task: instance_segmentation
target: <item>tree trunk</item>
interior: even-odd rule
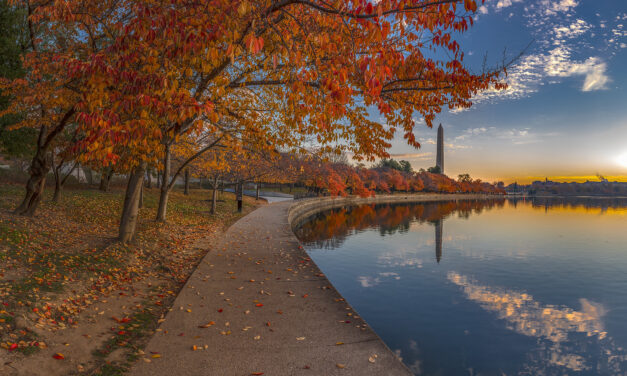
[[[126,244],[130,242],[134,239],[138,216],[141,190],[141,186],[143,182],[143,177],[145,173],[146,163],[142,162],[140,166],[136,167],[130,175],[126,191],[119,229],[119,241]]]
[[[72,106],[65,114],[54,128],[49,130],[46,125],[41,125],[37,142],[37,150],[31,162],[30,175],[29,179],[26,185],[26,191],[25,196],[21,204],[15,209],[14,213],[29,216],[33,216],[41,200],[45,186],[46,175],[50,169],[51,161],[47,155],[47,151],[55,137],[63,130],[75,113],[75,110]],[[45,115],[44,109],[41,115]]]
[[[104,192],[108,192],[110,188],[110,182],[113,175],[113,168],[109,167],[108,167],[101,173],[101,177],[99,190]]]
[[[167,207],[169,192],[169,180],[171,160],[171,154],[170,145],[166,143],[165,148],[164,167],[160,187],[160,196],[158,209],[157,214],[156,221],[161,222],[166,222]]]
[[[30,170],[30,177],[26,185],[26,192],[23,200],[19,207],[15,209],[14,213],[19,215],[32,216],[34,215],[42,198],[45,186],[46,175],[50,168],[51,162],[44,149],[38,146],[36,153],[32,160]]]
[[[215,214],[216,212],[217,199],[218,185],[218,179],[217,176],[214,180],[212,196],[211,214]]]
[[[59,201],[61,193],[62,186],[61,181],[60,171],[62,164],[62,162],[59,166],[53,167],[53,170],[55,182],[55,188],[52,201],[53,202],[57,203]]]
[[[238,182],[236,186],[237,204],[237,208],[239,213],[241,213],[243,209],[243,184],[240,182]]]
[[[189,195],[189,189],[190,179],[189,168],[186,168],[185,170],[184,181],[185,179],[184,191],[184,195]]]
[[[256,188],[256,200],[258,201],[260,197],[260,183],[257,183]]]
[[[152,188],[152,181],[151,170],[149,169],[147,169],[146,174],[146,188]]]
[[[157,172],[156,187],[159,188],[160,188],[161,182],[161,173],[159,169]]]
[[[143,208],[144,204],[144,182],[142,178],[142,182],[140,190],[139,207],[139,208]]]
[[[92,171],[90,168],[83,166],[83,168],[82,168],[87,180],[89,186],[93,185],[93,176]]]
[[[53,162],[53,170],[55,181],[55,189],[52,202],[58,202],[60,198],[62,189],[68,179],[76,169],[79,166],[77,161],[70,170],[65,177],[61,178],[61,171],[63,164],[63,160],[58,166],[54,166],[54,159]]]

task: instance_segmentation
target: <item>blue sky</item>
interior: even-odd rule
[[[485,56],[490,66],[502,63],[504,51],[508,60],[532,44],[508,71],[509,89],[499,92],[487,92],[476,95],[473,108],[462,111],[445,111],[436,119],[445,127],[445,173],[451,177],[465,172],[488,181],[524,182],[546,176],[564,180],[580,180],[599,174],[606,176],[627,178],[627,0],[486,0],[476,16],[474,27],[458,39],[466,55],[466,64],[480,72]],[[419,125],[415,131],[423,146],[419,151],[407,146],[402,139],[395,140],[391,152],[395,158],[409,160],[415,169],[435,165],[435,130]]]

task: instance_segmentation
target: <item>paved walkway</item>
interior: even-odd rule
[[[131,371],[131,375],[209,375],[213,376],[286,375],[411,375],[407,369],[340,296],[299,245],[287,222],[287,211],[291,203],[284,202],[262,207],[240,220],[229,229],[222,244],[210,251],[176,299],[172,310],[146,348],[145,360],[139,360]]]

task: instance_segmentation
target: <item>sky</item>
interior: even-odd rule
[[[462,111],[445,109],[435,121],[443,124],[445,139],[444,172],[452,178],[464,172],[488,182],[497,181],[527,183],[547,177],[556,181],[574,181],[597,180],[598,173],[610,180],[627,181],[627,0],[486,0],[475,17],[475,26],[458,39],[466,55],[465,63],[478,73],[486,57],[488,65],[495,66],[525,51],[508,70],[508,90],[497,92],[491,91],[478,94],[473,100],[473,107]],[[407,146],[401,137],[395,139],[390,152],[393,158],[409,160],[415,170],[435,165],[436,127],[429,129],[421,118],[416,118],[417,125],[415,133],[423,146],[418,150]]]

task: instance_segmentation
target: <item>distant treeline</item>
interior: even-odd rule
[[[581,195],[604,196],[627,196],[627,183],[619,182],[610,182],[605,180],[599,181],[589,181],[582,183],[560,183],[547,180],[548,181],[536,181],[528,185],[522,185],[515,183],[506,187],[507,193],[524,193],[530,195],[552,195],[575,196]]]

